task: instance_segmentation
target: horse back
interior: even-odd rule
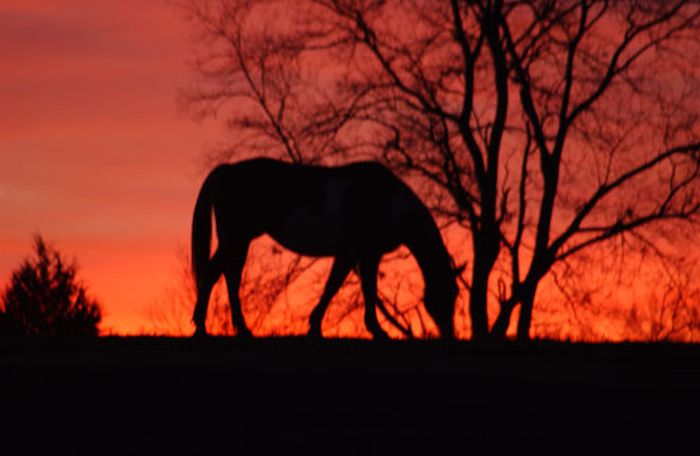
[[[336,167],[298,165],[264,158],[257,158],[232,164],[218,166],[211,174],[215,210],[220,237],[223,233],[238,232],[249,238],[267,233],[287,247],[300,253],[314,255],[331,255],[340,249],[380,248],[388,251],[400,245],[399,233],[403,215],[414,204],[412,192],[383,165],[373,162],[358,162]]]

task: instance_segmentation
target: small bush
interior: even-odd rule
[[[53,336],[97,336],[102,313],[99,303],[88,296],[85,287],[76,279],[77,267],[75,263],[65,263],[59,252],[47,245],[41,237],[37,236],[34,243],[34,255],[24,260],[18,269],[13,272],[10,282],[2,296],[2,308],[0,312],[0,334],[46,335]]]

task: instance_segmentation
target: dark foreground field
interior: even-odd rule
[[[650,450],[660,454],[674,454],[680,447],[696,455],[700,441],[700,347],[683,345],[584,345],[538,342],[526,345],[480,346],[464,343],[445,345],[437,342],[376,344],[370,341],[283,339],[242,341],[216,338],[200,343],[184,339],[138,338],[108,338],[90,341],[0,340],[0,454],[359,454],[444,453],[479,454],[521,449],[543,453],[580,454],[619,454]]]

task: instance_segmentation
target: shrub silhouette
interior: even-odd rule
[[[66,263],[59,252],[46,244],[41,236],[37,236],[34,243],[35,255],[25,259],[18,269],[13,272],[10,282],[2,296],[2,309],[0,313],[0,333],[11,334],[61,336],[97,336],[102,313],[99,303],[87,295],[86,289],[77,279],[77,265],[73,263]]]

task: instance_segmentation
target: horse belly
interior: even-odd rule
[[[342,222],[339,217],[334,214],[311,214],[305,211],[299,211],[285,221],[279,229],[270,232],[271,237],[286,248],[301,254],[311,256],[333,256],[348,245]]]

